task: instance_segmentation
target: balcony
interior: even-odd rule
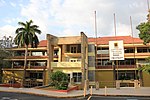
[[[51,62],[51,66],[54,68],[55,67],[59,68],[57,67],[62,68],[77,68],[81,67],[81,62]]]
[[[136,65],[118,65],[118,68],[117,65],[115,65],[115,67],[120,69],[127,68],[128,69],[133,68],[137,68]],[[113,66],[111,65],[99,65],[101,66],[96,66],[96,69],[113,69]]]
[[[63,53],[67,56],[72,57],[81,57],[81,53]]]
[[[46,56],[27,56],[27,59],[46,59],[48,57]],[[15,60],[21,60],[19,59],[24,60],[25,57],[23,56],[13,56],[15,57],[11,57],[10,59]]]
[[[24,68],[23,64],[22,66],[15,66],[12,68],[2,68],[5,70],[10,70],[15,69],[15,70],[19,69],[17,70],[24,69]],[[45,66],[30,66],[29,68],[29,66],[25,69],[45,69],[47,67]]]

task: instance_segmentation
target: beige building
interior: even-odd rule
[[[75,84],[80,84],[84,83],[85,80],[88,79],[88,39],[86,35],[82,32],[81,32],[80,36],[64,37],[58,37],[48,34],[47,35],[47,40],[42,40],[37,48],[29,48],[28,51],[27,61],[28,65],[26,69],[26,86],[29,87],[37,85],[45,85],[49,83],[49,76],[51,72],[54,72],[58,70],[66,73],[69,77],[69,81],[74,80]],[[15,48],[8,49],[12,51],[13,51],[13,55],[14,56],[9,59],[8,60],[13,64],[7,68],[3,68],[3,83],[9,83],[13,81],[15,78],[15,82],[20,83],[21,83],[23,76],[24,55],[25,48],[19,48],[15,47]]]
[[[133,38],[130,36],[113,36],[109,37],[103,37],[97,38],[97,40],[94,38],[89,38],[89,43],[92,42],[97,44],[96,47],[96,58],[95,63],[96,61],[95,70],[95,81],[97,81],[100,83],[100,87],[105,87],[103,86],[112,87],[116,87],[116,82],[120,82],[120,86],[135,86],[135,83],[136,81],[139,86],[143,86],[145,87],[150,86],[150,75],[144,72],[138,71],[138,67],[142,67],[142,65],[146,64],[145,58],[149,57],[150,55],[150,49],[149,45],[143,45],[143,41],[138,38]],[[121,41],[119,40],[123,41],[124,53],[124,60],[109,60],[109,41]],[[97,42],[97,43],[95,42],[96,40]],[[94,68],[93,69],[94,71]]]
[[[116,87],[116,82],[119,82],[120,86],[135,86],[135,82],[137,82],[138,86],[150,86],[150,75],[139,71],[136,69],[146,63],[145,60],[146,57],[150,56],[150,47],[143,45],[143,41],[138,38],[133,38],[129,36],[104,37],[97,38],[88,38],[82,31],[80,35],[81,36],[58,37],[48,34],[47,35],[47,40],[42,40],[37,48],[29,48],[28,53],[27,60],[28,66],[26,70],[26,86],[29,87],[40,85],[47,85],[49,82],[49,77],[50,73],[58,70],[68,74],[70,83],[77,84],[83,86],[85,80],[89,80],[89,84],[95,86],[95,83],[98,82],[100,87],[105,87],[103,86],[112,87]],[[8,50],[13,51],[13,56],[9,60],[12,64],[11,66],[2,69],[3,71],[3,83],[10,83],[13,79],[17,83],[21,83],[23,77],[23,73],[24,57],[25,48],[19,48],[15,47]],[[109,60],[109,41],[115,41],[117,40],[123,40],[124,51],[124,55],[125,59],[123,60],[113,61]]]

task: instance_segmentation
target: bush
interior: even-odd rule
[[[65,90],[68,88],[68,82],[69,84],[68,79],[68,78],[67,74],[64,73],[60,71],[55,71],[57,72],[52,73],[50,77],[52,81],[50,84],[56,88],[56,89]]]

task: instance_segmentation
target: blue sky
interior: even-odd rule
[[[0,0],[0,39],[4,36],[15,36],[15,30],[20,26],[17,24],[19,21],[26,22],[24,21],[29,21],[31,19],[33,20],[34,24],[38,25],[40,30],[42,31],[42,34],[38,37],[41,39],[39,40],[46,39],[46,34],[51,34],[57,36],[69,36],[80,35],[81,30],[82,31],[89,37],[95,37],[94,30],[94,11],[98,12],[97,13],[97,29],[98,37],[106,36],[110,36],[114,35],[114,26],[113,15],[115,12],[116,18],[116,24],[117,34],[118,36],[122,36],[131,35],[130,24],[130,15],[132,18],[134,36],[138,38],[138,31],[136,30],[136,26],[140,23],[146,21],[146,17],[148,13],[147,6],[147,0]]]

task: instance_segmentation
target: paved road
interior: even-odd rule
[[[113,97],[109,96],[105,97],[106,96],[93,96],[89,99],[92,100],[150,100],[150,98],[148,97],[117,97],[111,96]]]
[[[70,99],[72,98],[68,99],[65,99],[61,98],[63,99],[59,98],[52,98],[43,96],[39,96],[27,94],[14,93],[6,92],[0,92],[0,100],[77,100],[75,99]]]
[[[39,96],[27,94],[14,93],[6,92],[0,92],[0,100],[86,100],[89,98],[78,97],[80,98],[52,98],[43,96]],[[106,96],[108,97],[102,96],[93,96],[88,100],[150,100],[150,98],[148,97],[114,97]]]

